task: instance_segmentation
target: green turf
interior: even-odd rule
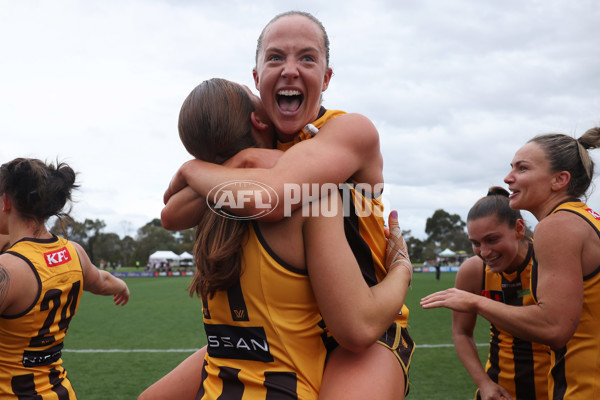
[[[137,395],[188,356],[192,351],[172,352],[139,352],[144,349],[174,349],[191,350],[199,348],[205,344],[200,303],[199,299],[189,297],[186,291],[190,278],[175,277],[171,278],[133,278],[127,279],[131,294],[130,303],[124,307],[113,306],[111,297],[96,296],[85,292],[78,313],[72,322],[65,343],[66,350],[63,357],[68,374],[80,399],[90,400],[99,399],[135,399]],[[423,310],[419,304],[420,298],[434,291],[453,286],[455,274],[443,273],[440,281],[436,281],[433,273],[414,274],[413,285],[408,294],[407,305],[410,309],[409,330],[417,345],[413,358],[410,373],[411,391],[408,399],[423,400],[451,399],[464,400],[473,398],[475,387],[470,377],[458,359],[453,347],[418,347],[424,345],[451,344],[451,314],[449,310]],[[487,343],[489,339],[489,325],[481,317],[475,332],[476,343]],[[105,349],[138,350],[138,352],[72,352],[68,350],[84,350],[89,349]],[[481,359],[487,358],[487,347],[479,347]]]

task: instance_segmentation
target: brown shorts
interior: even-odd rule
[[[378,343],[384,346],[392,351],[399,361],[404,372],[405,382],[405,396],[409,393],[409,369],[412,356],[414,351],[415,345],[406,328],[403,328],[400,324],[395,322],[388,329],[377,342]]]

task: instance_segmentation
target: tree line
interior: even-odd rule
[[[53,233],[65,237],[82,245],[94,264],[99,266],[102,262],[114,265],[145,267],[151,254],[158,250],[170,250],[178,254],[186,251],[193,254],[195,228],[175,232],[164,229],[159,219],[155,218],[137,230],[135,238],[128,235],[122,238],[115,233],[105,233],[106,224],[101,220],[86,219],[81,223],[70,217],[66,217],[55,221],[51,229]],[[470,253],[471,247],[466,230],[466,223],[456,214],[451,214],[439,208],[426,221],[425,233],[429,236],[424,240],[412,237],[410,229],[402,232],[406,240],[410,256],[413,263],[421,263],[427,260],[433,260],[442,249],[449,248],[455,251],[463,251]]]
[[[80,244],[85,250],[94,264],[98,266],[104,263],[114,265],[145,267],[151,254],[158,250],[170,250],[178,254],[186,251],[192,254],[195,234],[195,228],[173,232],[163,228],[159,219],[155,218],[137,230],[135,238],[128,235],[122,238],[115,233],[107,233],[103,232],[106,226],[105,221],[87,219],[83,222],[79,222],[70,217],[66,217],[56,221],[51,229],[53,233],[67,238]]]

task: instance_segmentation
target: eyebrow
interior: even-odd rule
[[[481,242],[487,240],[495,235],[499,235],[501,233],[499,232],[492,232],[483,236],[480,240],[469,238],[469,241],[474,242]]]
[[[321,49],[311,46],[310,46],[303,48],[299,49],[296,53],[317,52],[321,51]],[[281,48],[272,46],[274,47],[266,47],[264,51],[265,51],[265,53],[271,52],[280,53],[284,53],[284,52]]]

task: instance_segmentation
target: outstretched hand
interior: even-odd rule
[[[445,290],[433,293],[423,298],[420,303],[423,308],[428,309],[445,307],[454,311],[476,313],[477,311],[477,302],[484,298],[484,297],[462,290],[454,288],[450,288]]]
[[[413,267],[409,257],[406,242],[401,233],[398,221],[398,216],[397,211],[392,211],[389,216],[388,224],[389,228],[389,235],[387,240],[386,255],[386,268],[388,271],[399,266],[405,267],[409,271],[412,282]]]

